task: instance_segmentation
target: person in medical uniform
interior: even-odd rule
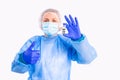
[[[64,15],[66,22],[62,24],[65,26],[68,32],[69,33],[59,34],[58,33],[61,29],[60,25],[61,25],[60,15],[57,9],[48,9],[44,11],[41,16],[41,28],[44,33],[44,35],[36,35],[27,40],[18,52],[15,57],[11,65],[11,71],[22,74],[28,72],[29,75],[28,80],[70,80],[71,64],[72,61],[76,61],[79,64],[88,64],[92,62],[97,56],[95,48],[89,44],[89,43],[86,36],[82,33],[81,34],[80,28],[77,17],[75,17],[73,18],[69,13],[69,16]]]

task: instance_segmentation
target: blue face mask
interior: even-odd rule
[[[43,22],[42,25],[43,32],[48,36],[51,36],[57,34],[58,30],[59,30],[58,27],[58,23],[52,22]]]

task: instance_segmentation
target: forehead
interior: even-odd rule
[[[54,18],[59,19],[59,17],[57,13],[53,12],[46,12],[45,14],[44,12],[43,19],[46,18]]]

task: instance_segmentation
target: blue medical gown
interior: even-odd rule
[[[80,64],[87,64],[91,62],[95,59],[97,55],[95,49],[89,44],[85,35],[81,35],[83,36],[79,39],[80,40],[74,41],[68,38],[63,36],[64,35],[58,35],[53,37],[35,36],[31,37],[23,46],[20,50],[16,55],[14,60],[13,60],[11,69],[13,72],[22,73],[28,72],[29,74],[28,80],[70,80],[70,73],[71,65],[71,61],[75,61]],[[21,61],[22,56],[21,58],[20,56],[23,52],[29,48],[29,47],[35,40],[35,47],[34,45],[33,50],[39,50],[40,52],[40,57],[36,64],[27,64]]]

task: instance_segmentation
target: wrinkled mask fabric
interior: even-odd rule
[[[51,36],[57,33],[58,31],[58,23],[52,22],[43,22],[42,25],[43,32],[48,36]]]

